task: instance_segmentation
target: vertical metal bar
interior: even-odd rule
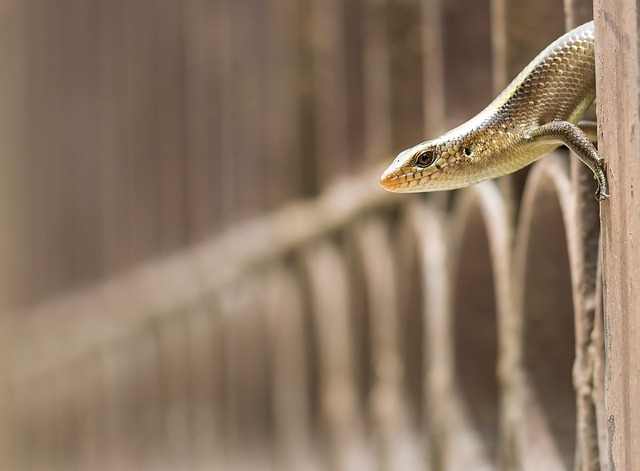
[[[344,261],[340,253],[334,245],[328,242],[322,242],[317,246],[309,248],[305,255],[304,262],[309,284],[317,342],[319,353],[320,410],[327,447],[328,468],[338,470],[358,469],[363,471],[373,469],[373,457],[366,445],[363,423],[361,415],[362,405],[358,403],[354,378],[353,337],[351,330],[349,315],[349,294]]]
[[[315,172],[322,187],[333,177],[345,171],[344,164],[348,151],[348,102],[346,82],[344,39],[344,22],[342,1],[337,0],[311,0],[310,30],[313,56],[314,101],[317,135],[317,149],[318,155]]]
[[[364,86],[364,149],[365,157],[369,162],[376,161],[391,152],[391,125],[390,104],[390,76],[389,66],[390,62],[386,31],[386,18],[387,4],[386,0],[364,0],[364,25],[363,29],[364,43],[363,48]]]
[[[491,10],[489,1],[474,2],[470,1],[444,2],[440,0],[422,0],[422,28],[424,63],[423,71],[425,88],[423,105],[426,137],[433,137],[471,117],[474,113],[479,111],[492,98],[491,81],[491,31],[489,22]]]
[[[310,359],[305,350],[306,346],[310,339],[305,335],[304,322],[304,310],[301,284],[290,269],[278,266],[265,275],[267,287],[265,299],[268,342],[268,354],[272,359],[271,384],[275,442],[274,452],[276,457],[275,468],[284,471],[292,471],[302,469],[313,469],[313,456],[312,451],[314,432],[311,428],[310,400],[311,388],[309,383],[310,369]]]
[[[232,68],[225,72],[230,73],[225,79],[230,81],[230,101],[225,106],[225,119],[230,119],[232,128],[232,154],[225,156],[229,171],[230,185],[227,189],[233,196],[233,201],[227,209],[230,223],[265,211],[267,179],[262,169],[266,166],[265,127],[266,120],[274,118],[265,104],[265,77],[270,66],[267,62],[265,35],[268,22],[264,20],[267,14],[268,6],[266,0],[234,0],[228,4],[230,24],[224,28],[230,28],[228,51],[231,55],[228,60]]]
[[[168,468],[178,468],[183,467],[188,469],[192,467],[192,446],[193,438],[191,434],[191,405],[189,392],[190,378],[188,347],[187,316],[170,315],[158,322],[157,329],[157,337],[159,364],[161,415],[160,424],[165,436],[165,441],[163,449],[156,452]],[[148,430],[143,434],[153,436],[152,430]]]
[[[125,49],[121,64],[124,69],[124,122],[126,127],[118,138],[124,139],[125,144],[124,155],[120,157],[123,164],[121,178],[127,179],[128,205],[131,209],[130,218],[127,224],[131,237],[127,265],[143,260],[159,252],[159,222],[162,209],[159,205],[158,195],[160,190],[158,143],[158,127],[159,117],[155,110],[158,95],[157,90],[158,76],[156,72],[157,29],[155,21],[148,20],[156,15],[156,2],[151,0],[142,0],[135,2],[124,2],[124,27]]]
[[[99,26],[99,43],[98,48],[100,81],[97,85],[99,124],[99,136],[96,143],[100,178],[98,183],[100,223],[102,228],[100,250],[102,273],[112,273],[124,267],[130,257],[130,206],[129,178],[125,171],[127,157],[124,139],[125,117],[124,68],[122,62],[125,51],[124,0],[115,0],[108,3],[102,2],[98,3]]]
[[[420,0],[387,0],[386,25],[387,46],[389,50],[389,60],[390,98],[389,104],[391,131],[391,142],[392,150],[396,152],[420,142],[424,138],[423,133],[423,92],[424,81],[422,77],[424,70],[422,62],[423,52],[421,41],[422,26],[420,11],[421,5]]]
[[[26,167],[26,155],[24,151],[24,103],[25,99],[24,72],[25,43],[24,38],[24,2],[15,0],[3,3],[0,9],[2,28],[0,32],[0,60],[5,66],[5,72],[0,77],[0,221],[3,229],[0,238],[0,259],[4,261],[0,266],[0,319],[1,324],[0,335],[3,339],[12,337],[7,327],[8,307],[14,305],[24,294],[28,285],[27,280],[28,264],[23,256],[27,255],[25,221],[27,210],[26,200],[22,197],[27,191],[22,184]],[[25,434],[19,411],[26,403],[19,398],[12,398],[8,391],[16,392],[15,385],[11,386],[6,366],[0,372],[0,469],[23,469],[20,458],[26,457],[28,451],[24,441]],[[5,364],[9,348],[3,340],[0,350],[0,357]]]
[[[264,285],[255,278],[247,277],[237,285],[227,287],[220,297],[223,312],[225,335],[223,341],[225,362],[227,411],[227,423],[226,436],[229,456],[228,469],[255,469],[259,466],[269,469],[273,460],[273,419],[269,384],[271,368],[270,357],[267,350],[264,311]]]
[[[448,364],[452,377],[450,398],[445,399],[450,403],[452,417],[448,425],[448,459],[453,469],[464,469],[472,465],[509,468],[507,464],[513,453],[514,430],[503,426],[500,419],[507,414],[507,407],[499,408],[501,402],[512,404],[514,395],[513,380],[515,375],[512,324],[513,310],[510,292],[512,279],[510,257],[512,230],[505,202],[495,183],[491,182],[458,192],[454,201],[452,217],[445,237],[448,247],[448,278],[451,282],[449,355]],[[470,443],[467,448],[461,443]]]
[[[224,462],[226,439],[223,429],[224,410],[226,406],[224,398],[224,376],[223,337],[226,333],[221,330],[220,312],[216,300],[207,298],[195,306],[187,315],[187,324],[189,367],[189,393],[191,405],[190,427],[193,444],[190,452],[194,470],[201,471],[216,469],[228,469]]]
[[[528,0],[492,0],[493,53],[494,57],[494,92],[499,92],[545,47],[564,32],[565,25],[564,21],[562,0],[546,0],[542,1]]]
[[[84,429],[82,433],[84,444],[83,456],[80,465],[80,469],[90,469],[98,471],[105,470],[106,459],[105,446],[105,411],[104,378],[101,371],[99,358],[97,354],[91,354],[81,359],[81,373],[83,380],[83,415]]]
[[[451,378],[445,362],[449,361],[445,338],[449,333],[448,317],[451,311],[449,304],[451,289],[447,274],[447,247],[445,243],[445,219],[444,212],[430,206],[422,205],[415,207],[416,229],[419,236],[418,243],[419,261],[424,274],[421,286],[422,302],[424,306],[424,334],[425,342],[424,355],[426,382],[425,401],[429,424],[428,437],[432,469],[437,470],[445,469],[445,458],[443,449],[448,438],[439,432],[447,427],[447,412],[437,402],[440,397],[446,397]]]
[[[421,7],[421,19],[424,93],[423,102],[424,125],[423,130],[425,136],[434,136],[446,130],[444,121],[445,113],[445,104],[444,93],[445,85],[443,47],[442,0],[422,0]]]
[[[398,346],[401,364],[404,365],[402,387],[409,413],[412,417],[411,426],[423,431],[429,425],[429,417],[426,413],[425,380],[426,371],[424,353],[426,349],[425,324],[425,306],[422,298],[415,295],[422,292],[425,278],[425,272],[421,259],[420,235],[419,228],[421,224],[420,215],[421,203],[417,200],[407,207],[393,229],[392,250],[396,291],[397,326],[400,342]]]
[[[304,179],[300,177],[313,168],[313,161],[310,154],[311,142],[305,142],[301,135],[302,124],[300,120],[301,99],[303,95],[303,77],[305,72],[300,69],[299,58],[303,49],[303,41],[300,23],[303,8],[299,0],[272,0],[267,3],[265,22],[266,59],[268,64],[265,71],[264,96],[266,113],[262,117],[265,135],[264,142],[264,160],[263,175],[268,184],[265,185],[267,209],[272,209],[293,198],[299,197],[309,190],[304,188]]]
[[[446,109],[445,120],[448,129],[468,119],[485,107],[493,97],[492,88],[492,58],[490,13],[491,9],[489,0],[476,1],[465,0],[454,2],[444,2],[442,9],[442,21],[445,26],[442,31],[443,63],[445,78],[445,97]]]
[[[379,451],[377,457],[380,467],[388,470],[411,469],[422,469],[424,456],[413,428],[416,422],[410,420],[411,413],[415,411],[408,408],[408,397],[404,388],[404,376],[415,376],[422,378],[421,362],[417,364],[402,363],[400,346],[409,339],[399,338],[401,317],[398,308],[398,299],[394,274],[394,260],[393,253],[390,249],[390,236],[387,222],[380,218],[366,221],[353,228],[353,241],[357,259],[356,264],[361,265],[363,286],[362,293],[366,298],[368,323],[370,327],[366,333],[369,338],[370,352],[361,368],[372,368],[371,388],[366,391],[364,397],[369,397],[376,447]],[[410,293],[413,302],[416,302],[414,293]]]
[[[514,324],[515,339],[518,344],[518,370],[514,375],[518,388],[518,409],[516,419],[519,461],[523,469],[573,469],[575,464],[577,423],[574,386],[571,379],[575,356],[574,298],[575,294],[571,269],[574,262],[573,253],[568,246],[576,237],[572,220],[571,189],[567,161],[557,154],[542,159],[529,173],[522,203],[514,252],[514,317],[518,320]]]
[[[595,186],[591,171],[573,155],[571,161],[573,212],[572,217],[577,228],[576,237],[569,241],[569,248],[572,252],[572,265],[576,338],[576,358],[573,371],[576,393],[578,421],[577,438],[576,469],[597,471],[600,467],[599,461],[598,430],[593,392],[594,388],[594,367],[590,353],[595,316],[595,301],[599,232],[599,223],[598,206],[593,197]],[[592,19],[593,13],[591,0],[565,0],[566,22],[567,29],[571,29]]]
[[[220,2],[207,0],[186,0],[184,8],[184,53],[185,113],[184,117],[185,137],[185,214],[186,236],[189,242],[198,241],[216,229],[215,224],[221,214],[221,203],[218,195],[221,187],[220,176],[220,137],[221,126],[220,91],[219,30],[217,23],[220,19]]]
[[[99,247],[101,230],[97,208],[99,203],[99,193],[93,190],[100,179],[98,161],[100,154],[94,151],[99,129],[99,123],[97,110],[99,96],[95,91],[99,82],[99,59],[95,51],[98,44],[98,14],[90,1],[73,0],[58,10],[62,41],[61,53],[64,58],[59,68],[60,75],[54,115],[59,127],[56,147],[63,157],[61,163],[61,180],[55,183],[60,187],[61,225],[60,229],[62,238],[60,251],[63,255],[64,274],[59,272],[58,289],[76,285],[80,282],[92,280],[101,273]]]
[[[508,83],[544,48],[563,33],[565,29],[565,24],[563,14],[563,0],[491,0],[492,12],[491,19],[492,31],[493,81],[493,89],[495,94],[501,92]],[[515,218],[518,210],[517,204],[523,189],[525,180],[529,169],[526,168],[508,177],[500,180],[501,188],[513,204],[511,210]]]
[[[234,38],[233,33],[232,15],[234,0],[218,0],[217,5],[217,13],[215,22],[217,46],[216,50],[217,64],[219,71],[219,87],[217,91],[216,98],[219,102],[220,111],[218,124],[220,141],[219,150],[219,157],[217,158],[219,190],[217,194],[220,208],[220,219],[217,227],[224,227],[233,218],[236,207],[235,180],[237,173],[234,166],[236,161],[234,136],[236,121],[234,108],[235,104],[234,90],[233,55],[232,43]]]
[[[26,18],[27,7],[25,3],[15,0],[4,3],[0,10],[0,17],[4,22],[0,35],[0,60],[5,64],[6,72],[0,76],[0,186],[1,190],[0,207],[1,221],[3,229],[0,239],[0,256],[4,261],[0,270],[0,285],[3,290],[0,300],[0,309],[15,305],[20,299],[24,300],[30,287],[29,274],[33,261],[25,262],[29,247],[30,236],[27,227],[29,219],[29,189],[22,183],[27,181],[28,157],[26,150],[27,135],[25,126],[26,116],[27,80],[25,70],[27,50],[26,32],[28,28]]]
[[[363,17],[365,0],[342,0],[343,19],[341,26],[344,31],[342,38],[344,53],[345,80],[344,84],[347,102],[346,114],[348,129],[346,143],[346,155],[339,160],[338,175],[342,173],[339,168],[344,168],[348,171],[359,171],[363,163],[364,157],[364,92],[363,88],[364,72],[364,61],[363,57],[364,43],[364,21]]]
[[[179,2],[156,2],[149,13],[152,19],[149,23],[155,25],[154,52],[147,67],[154,65],[156,98],[154,106],[150,111],[156,115],[155,143],[157,155],[158,178],[156,200],[159,208],[157,226],[158,252],[166,252],[184,246],[187,240],[186,171],[186,116],[185,97],[186,93],[185,66],[185,37],[192,31],[185,28],[183,19],[185,12],[184,1]]]

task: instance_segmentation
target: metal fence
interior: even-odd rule
[[[380,167],[394,152],[472,116],[541,49],[568,27],[588,21],[593,7],[588,1],[366,0],[193,0],[176,3],[32,1],[5,5],[2,54],[8,64],[2,87],[3,152],[20,158],[3,160],[7,192],[20,203],[7,212],[5,323],[7,454],[14,470],[314,469],[557,470],[636,469],[640,464],[638,441],[638,296],[633,286],[640,263],[634,241],[638,221],[633,188],[639,165],[631,160],[638,138],[637,6],[630,1],[596,2],[600,151],[609,158],[613,198],[602,205],[603,257],[599,256],[600,222],[591,174],[559,150],[515,176],[448,194],[401,196],[386,194],[377,185]],[[6,44],[20,44],[20,54]]]

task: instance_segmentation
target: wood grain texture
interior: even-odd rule
[[[605,393],[610,469],[618,471],[640,469],[640,391],[640,289],[640,253],[637,236],[640,232],[640,196],[635,192],[640,180],[640,159],[638,159],[640,114],[640,83],[638,31],[638,2],[617,0],[607,2],[596,0],[595,5],[596,37],[596,63],[600,152],[608,159],[611,198],[600,206],[603,232],[603,267],[604,285],[606,370],[605,375]]]

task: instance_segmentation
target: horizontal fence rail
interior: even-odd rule
[[[600,149],[611,160],[612,198],[601,206],[604,238],[600,247],[600,220],[590,173],[561,149],[515,175],[453,192],[424,195],[391,195],[377,185],[386,160],[397,151],[453,126],[481,109],[537,52],[567,29],[592,18],[590,1],[288,0],[190,0],[162,6],[116,1],[99,10],[49,7],[41,0],[0,9],[20,21],[5,27],[6,38],[23,38],[24,59],[1,49],[10,64],[3,86],[29,76],[19,97],[0,94],[8,108],[22,110],[18,125],[1,112],[5,150],[27,157],[24,162],[7,165],[9,189],[24,197],[30,192],[10,180],[32,182],[34,195],[9,215],[8,268],[35,246],[33,264],[17,270],[3,318],[5,454],[12,470],[496,470],[632,470],[637,460],[633,398],[637,398],[633,312],[636,256],[625,237],[634,235],[634,164],[621,162],[635,138],[636,110],[625,115],[616,141],[606,134],[618,125],[614,109],[623,99],[604,85],[636,97],[624,87],[639,74],[635,68],[618,77],[610,61],[620,65],[634,47],[637,29],[620,18],[630,1],[597,6]],[[94,168],[81,158],[92,136],[100,141]],[[79,142],[55,113],[64,108],[62,118],[86,125]],[[71,46],[71,71],[57,64]],[[72,10],[77,16],[74,30],[62,27]],[[51,57],[39,48],[53,38]],[[88,186],[100,188],[86,200],[81,199]],[[152,11],[152,27],[137,28]],[[99,62],[88,62],[95,48]]]
[[[599,426],[593,411],[603,398],[583,389],[603,380],[580,366],[594,357],[582,358],[574,340],[574,304],[585,303],[574,284],[572,247],[578,236],[572,225],[571,187],[566,156],[554,155],[537,164],[529,176],[517,225],[497,184],[487,183],[459,192],[450,205],[415,199],[407,206],[402,199],[379,192],[371,175],[336,186],[316,201],[289,207],[164,261],[155,262],[96,288],[46,304],[15,317],[9,351],[19,460],[28,469],[104,469],[179,469],[185,462],[196,469],[215,465],[223,469],[298,469],[309,466],[324,469],[415,469],[444,466],[448,469],[492,469],[498,466],[571,470],[578,459],[597,467]],[[353,204],[323,220],[324,209],[349,200]],[[583,349],[601,351],[594,339]],[[585,328],[577,317],[575,329]]]

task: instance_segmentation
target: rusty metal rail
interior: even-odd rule
[[[593,413],[601,404],[602,378],[593,376],[593,361],[602,361],[601,336],[578,348],[574,339],[574,305],[596,302],[582,299],[574,283],[577,264],[572,251],[577,235],[572,224],[571,187],[566,156],[557,155],[540,162],[528,177],[518,224],[514,223],[504,196],[494,182],[459,192],[450,206],[416,198],[407,206],[401,199],[381,193],[370,176],[336,186],[316,201],[291,206],[167,260],[152,263],[102,285],[11,317],[9,355],[15,423],[14,450],[25,469],[176,469],[218,466],[223,469],[376,469],[420,469],[445,465],[448,470],[524,466],[571,469],[577,459],[583,469],[597,469],[599,424]],[[578,331],[593,328],[585,319],[575,318]]]
[[[637,4],[623,1],[596,4],[601,151],[610,159],[613,197],[602,206],[603,258],[598,255],[600,224],[590,176],[561,150],[513,177],[448,194],[410,197],[386,194],[377,185],[379,160],[404,143],[435,133],[477,111],[538,50],[566,28],[590,18],[591,2],[578,0],[560,1],[317,0],[255,3],[271,13],[268,60],[257,56],[251,25],[238,20],[248,3],[192,1],[185,10],[192,21],[219,26],[221,37],[245,39],[215,49],[223,71],[213,74],[199,58],[210,47],[207,36],[190,38],[188,62],[192,86],[232,92],[215,97],[220,108],[211,114],[194,98],[185,112],[194,123],[213,122],[220,142],[223,188],[230,196],[217,210],[264,208],[263,214],[239,221],[227,216],[230,227],[211,235],[208,208],[197,208],[189,221],[203,237],[198,244],[176,234],[171,255],[152,248],[146,261],[129,260],[128,269],[83,288],[64,281],[75,289],[53,296],[43,288],[40,302],[3,315],[8,456],[11,470],[374,470],[635,470],[639,466],[637,334],[638,308],[635,280],[640,266],[633,244],[639,221],[633,186],[639,165],[632,158],[638,123]],[[189,137],[168,133],[161,163],[185,141],[191,157],[194,186],[186,198],[221,196],[206,188],[208,145],[204,126],[189,130]],[[269,177],[278,182],[262,203],[259,190],[245,197],[236,188],[234,151],[247,156],[249,166],[259,164],[259,142],[265,143]],[[236,59],[240,52],[255,61],[271,76],[264,99],[232,109],[247,84],[235,84],[230,70],[253,70]],[[260,111],[281,104],[260,138],[238,144],[232,140],[260,123]],[[305,166],[313,167],[314,182],[298,182],[300,188],[282,187]],[[286,126],[295,116],[305,123],[305,142]],[[292,169],[284,156],[294,151],[307,157]],[[155,21],[167,23],[175,12],[167,8]],[[263,180],[253,173],[251,185],[262,188]],[[160,164],[160,181],[172,173]],[[290,37],[307,39],[283,48]],[[286,91],[298,79],[295,98]],[[162,118],[157,133],[172,126]],[[352,176],[334,178],[350,168]],[[132,77],[136,91],[143,79]],[[177,214],[159,221],[179,221]]]

